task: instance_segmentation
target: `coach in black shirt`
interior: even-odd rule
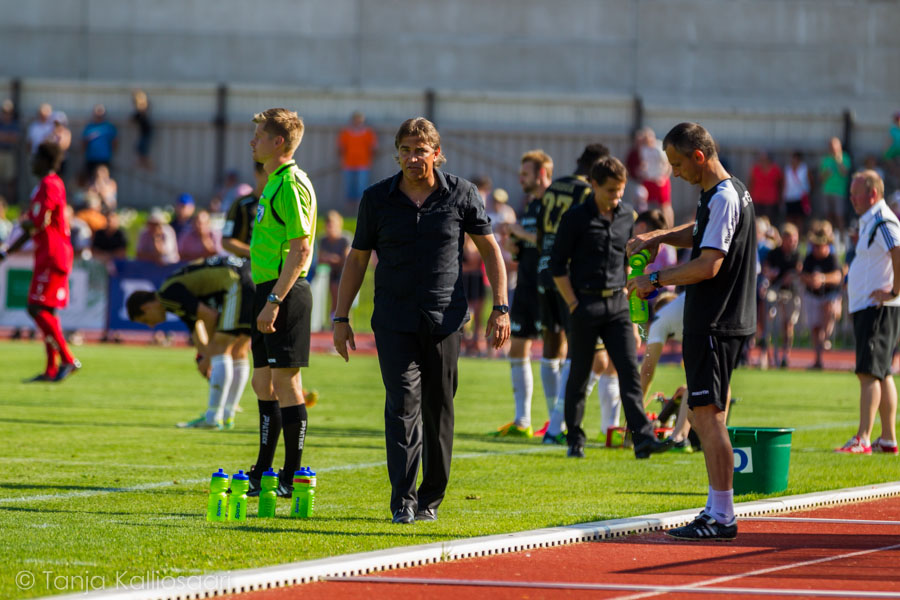
[[[584,413],[586,388],[591,370],[597,337],[601,337],[619,376],[621,398],[628,426],[632,432],[635,457],[646,458],[653,452],[665,451],[667,445],[656,441],[653,428],[643,409],[639,370],[637,362],[634,329],[629,317],[628,304],[624,289],[626,282],[626,244],[633,234],[634,212],[630,205],[620,203],[627,177],[626,169],[618,159],[607,155],[595,163],[591,170],[589,180],[593,193],[585,202],[570,209],[562,218],[551,255],[550,266],[554,281],[571,314],[568,334],[571,368],[565,389],[565,419],[567,427],[568,457],[584,458],[585,433],[581,427]]]
[[[718,159],[714,138],[697,123],[680,123],[666,135],[663,144],[674,175],[702,188],[695,221],[669,230],[646,233],[629,242],[629,253],[648,248],[655,253],[660,243],[692,248],[690,262],[630,280],[628,291],[645,296],[656,287],[667,285],[685,285],[683,354],[692,416],[691,421],[701,440],[710,484],[707,507],[691,524],[666,532],[673,538],[695,540],[708,539],[731,540],[737,536],[732,487],[734,466],[733,452],[726,425],[730,378],[744,345],[756,329],[756,249],[755,216],[752,200],[743,183],[729,174]]]
[[[372,323],[386,395],[385,424],[388,471],[392,486],[391,508],[394,523],[410,523],[416,520],[435,520],[449,479],[454,420],[453,399],[457,386],[460,331],[468,317],[461,277],[462,250],[466,233],[473,239],[483,259],[493,292],[494,308],[486,328],[495,348],[500,348],[509,338],[506,273],[503,260],[480,196],[472,183],[437,169],[445,160],[440,147],[440,136],[432,123],[422,117],[404,121],[394,139],[401,172],[368,188],[361,199],[355,236],[341,279],[335,316],[334,341],[337,352],[348,361],[348,348],[356,350],[348,316],[351,304],[360,288],[373,249],[379,255],[375,275],[375,305]],[[418,489],[414,489],[424,448],[423,481]]]

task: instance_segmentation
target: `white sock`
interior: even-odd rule
[[[231,384],[233,377],[233,361],[230,355],[223,354],[214,356],[210,359],[211,371],[209,381],[209,395],[208,406],[205,417],[207,422],[211,424],[222,419],[222,411],[224,407],[225,396]]]
[[[552,436],[558,435],[564,430],[565,418],[564,410],[565,404],[565,391],[570,370],[571,364],[571,360],[566,360],[563,365],[560,371],[559,384],[558,392],[553,409],[550,416],[550,423],[546,432]]]
[[[590,396],[592,392],[598,381],[602,379],[603,375],[598,375],[592,371],[591,371],[589,379],[585,393],[586,398]]]
[[[533,376],[530,359],[526,358],[510,358],[511,376],[515,406],[515,422],[518,427],[528,428],[531,424],[531,408],[533,389]]]
[[[704,509],[704,513],[711,514],[712,508],[712,499],[713,489],[710,484],[708,487],[708,495],[706,505]]]
[[[600,403],[602,431],[604,435],[610,427],[615,427],[619,426],[619,422],[621,403],[621,399],[618,376],[601,376],[598,387],[598,395]]]
[[[729,525],[733,523],[734,519],[733,489],[725,491],[719,491],[710,489],[711,501],[711,514],[721,525]]]
[[[225,399],[223,418],[227,420],[234,417],[235,413],[247,383],[250,377],[250,365],[248,359],[233,360],[233,376],[231,384],[228,389]]]
[[[540,373],[542,385],[544,392],[548,415],[552,414],[555,404],[559,387],[560,367],[560,363],[559,359],[552,359],[542,358],[540,369]]]

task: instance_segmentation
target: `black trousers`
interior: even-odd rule
[[[653,435],[652,427],[643,409],[642,394],[633,327],[629,317],[627,299],[624,293],[617,293],[609,298],[582,294],[578,295],[579,304],[570,316],[568,338],[571,365],[565,393],[565,419],[568,430],[567,437],[569,446],[584,445],[586,438],[582,425],[585,408],[585,396],[591,370],[597,337],[601,337],[612,362],[618,373],[620,392],[627,425],[636,440],[645,435]]]
[[[458,384],[458,362],[461,332],[439,335],[433,334],[429,321],[423,316],[418,332],[412,333],[378,329],[374,332],[381,371],[386,393],[385,416],[385,435],[388,473],[392,487],[390,507],[392,512],[406,506],[419,510],[438,507],[443,499],[449,479],[454,426],[454,397]],[[419,489],[414,489],[421,461],[423,469],[423,479]]]

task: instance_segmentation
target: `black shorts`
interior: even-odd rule
[[[855,338],[856,354],[856,364],[855,373],[870,375],[881,381],[891,373],[892,354],[900,336],[900,307],[883,306],[881,307],[868,307],[860,311],[852,313]]]
[[[714,405],[720,410],[725,410],[727,401],[731,376],[739,361],[742,348],[752,336],[725,336],[684,334],[682,349],[689,397],[689,408]]]
[[[510,328],[512,337],[531,339],[539,337],[541,329],[541,323],[538,304],[538,292],[536,287],[517,287],[513,298],[513,302],[510,311]]]
[[[228,291],[222,299],[222,305],[215,308],[219,311],[218,331],[233,335],[251,335],[252,325],[258,313],[254,313],[255,295],[255,285],[252,280],[249,268],[239,270],[241,276],[239,287]],[[245,263],[249,266],[249,260]]]
[[[257,328],[256,318],[265,305],[268,297],[277,280],[257,284],[256,288],[252,326],[252,351],[254,368],[270,367],[275,368],[289,368],[308,367],[310,350],[311,317],[312,299],[309,282],[300,277],[283,300],[274,324],[275,332],[263,335]]]
[[[484,277],[481,271],[462,273],[462,279],[465,296],[468,302],[483,300],[486,294],[486,286],[484,281]]]
[[[569,310],[555,286],[538,288],[539,316],[542,329],[551,331],[555,333],[566,332],[569,322]]]

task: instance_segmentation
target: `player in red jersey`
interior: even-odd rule
[[[7,250],[0,248],[0,262],[31,238],[34,245],[34,271],[28,297],[28,312],[43,334],[47,355],[47,370],[28,381],[62,381],[81,367],[79,361],[71,354],[64,338],[56,310],[67,306],[69,298],[68,276],[72,268],[73,256],[69,225],[65,217],[66,196],[64,184],[56,172],[62,159],[62,151],[56,143],[44,142],[38,148],[32,162],[32,171],[41,181],[32,194],[30,207],[27,214],[23,215],[21,222],[23,233]]]

